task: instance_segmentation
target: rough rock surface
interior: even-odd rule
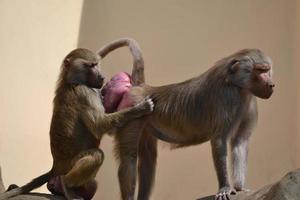
[[[11,200],[65,200],[65,198],[61,196],[57,196],[48,194],[36,193],[31,193],[27,195],[20,195],[12,198],[8,198]]]
[[[236,195],[231,196],[231,200],[300,200],[300,169],[297,169],[287,174],[279,181],[278,182],[268,186],[266,186],[256,191],[239,193]],[[202,198],[196,200],[214,200],[214,196],[209,196]]]
[[[231,196],[231,200],[300,200],[300,168],[287,174],[278,182],[268,186],[266,186],[256,191],[248,192],[243,192],[236,195]],[[49,199],[54,200],[62,200],[65,198],[58,196],[48,194],[34,193],[24,195],[20,195],[10,199],[13,200],[45,200]],[[0,167],[0,192],[3,192],[5,189],[2,180],[1,171]],[[209,196],[202,198],[196,200],[214,200],[214,196]]]

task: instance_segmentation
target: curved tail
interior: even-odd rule
[[[128,46],[133,57],[133,67],[131,76],[133,86],[137,86],[142,84],[145,83],[144,68],[144,61],[143,59],[141,50],[138,44],[134,39],[128,38],[122,38],[117,40],[116,40],[109,43],[100,49],[97,53],[101,58],[102,59],[110,52],[116,49],[121,47]]]
[[[5,200],[11,197],[13,197],[22,194],[30,192],[32,190],[37,188],[41,186],[47,182],[48,182],[52,174],[52,171],[50,171],[46,173],[32,180],[32,181],[21,187],[13,189],[9,191],[5,192],[1,194],[0,195],[0,200]]]

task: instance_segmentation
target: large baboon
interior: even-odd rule
[[[133,200],[136,181],[136,174],[137,154],[139,159],[138,167],[139,183],[138,200],[148,200],[150,195],[154,180],[157,152],[157,138],[170,143],[175,148],[199,144],[210,140],[214,162],[219,184],[219,190],[215,198],[224,200],[229,199],[229,195],[238,191],[244,190],[247,161],[247,157],[249,138],[256,124],[257,118],[257,110],[256,97],[267,99],[272,95],[274,85],[272,81],[272,61],[259,49],[244,49],[218,61],[214,66],[204,73],[196,77],[180,83],[173,84],[156,87],[149,86],[144,84],[144,74],[141,68],[139,72],[133,71],[132,78],[133,82],[139,83],[140,87],[133,87],[129,93],[128,98],[134,99],[149,96],[153,99],[155,106],[154,112],[145,119],[132,121],[122,129],[122,133],[117,134],[117,153],[120,161],[119,172],[119,177],[122,199],[127,200]],[[227,142],[230,142],[232,158],[232,185],[230,184],[227,166]]]

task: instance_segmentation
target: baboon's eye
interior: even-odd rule
[[[93,62],[92,64],[91,62],[91,67],[94,67],[98,65],[98,63],[97,62]]]
[[[94,62],[90,63],[85,63],[84,66],[88,68],[92,68],[98,65],[98,63],[97,62]]]
[[[257,68],[255,70],[260,73],[265,73],[269,71],[269,69]]]
[[[263,63],[263,64],[258,63],[254,65],[254,70],[258,72],[259,73],[266,73],[271,69],[270,65],[266,64]]]

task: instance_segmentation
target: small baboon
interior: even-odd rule
[[[80,48],[74,50],[67,55],[63,61],[54,99],[53,103],[54,105],[50,131],[51,152],[53,157],[53,165],[50,171],[34,179],[22,187],[18,187],[4,193],[0,194],[0,199],[6,199],[20,194],[27,193],[49,181],[54,183],[54,192],[59,192],[60,187],[62,187],[62,192],[67,199],[91,199],[96,191],[96,184],[94,178],[104,159],[104,155],[99,146],[103,134],[116,127],[120,128],[131,120],[142,117],[147,114],[150,114],[153,110],[153,103],[151,99],[147,98],[131,108],[124,109],[118,112],[106,114],[100,99],[100,94],[99,89],[103,86],[104,78],[100,70],[99,63],[100,57],[89,50]],[[83,196],[77,196],[83,192]],[[59,187],[55,185],[59,183]],[[107,53],[111,50],[108,49]]]
[[[210,141],[216,171],[220,189],[216,195],[216,200],[225,200],[230,198],[230,194],[244,190],[247,161],[247,156],[249,139],[257,121],[257,108],[256,97],[267,99],[272,95],[274,86],[272,79],[272,61],[259,49],[244,49],[218,61],[213,67],[201,75],[183,82],[156,87],[149,86],[144,84],[144,73],[132,71],[132,81],[139,83],[141,87],[132,87],[127,98],[134,99],[138,97],[150,96],[155,104],[155,111],[146,118],[132,121],[121,129],[122,133],[116,134],[117,142],[117,154],[120,161],[119,178],[122,200],[133,200],[136,182],[136,168],[138,156],[139,193],[138,200],[148,200],[150,195],[154,180],[157,154],[157,138],[171,144],[173,148],[176,148],[199,144]],[[230,184],[227,167],[227,142],[231,147],[232,185]]]

